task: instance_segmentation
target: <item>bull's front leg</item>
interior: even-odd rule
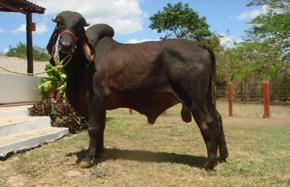
[[[94,163],[96,158],[100,156],[104,149],[104,140],[105,118],[106,118],[105,109],[103,105],[103,101],[101,97],[100,97],[96,94],[90,99],[89,106],[89,119],[88,124],[89,144],[88,151],[86,157],[80,162],[80,166],[84,168],[91,167]]]

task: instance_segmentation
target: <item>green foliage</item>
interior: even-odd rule
[[[54,97],[56,93],[58,93],[65,97],[66,85],[66,75],[64,72],[64,70],[59,68],[55,69],[54,68],[51,64],[47,64],[45,68],[45,72],[46,71],[48,76],[42,79],[40,83],[37,85],[37,89],[39,89],[41,90],[41,94],[43,99],[47,99],[51,97]]]
[[[269,13],[257,17],[251,21],[252,27],[252,28],[247,31],[250,37],[265,42],[271,43],[273,49],[279,50],[282,53],[286,52],[290,47],[289,37],[290,33],[290,12],[287,12],[278,14],[273,12],[269,12]]]
[[[251,26],[250,29],[246,31],[249,37],[248,41],[245,41],[238,44],[233,48],[227,49],[226,53],[229,57],[231,59],[232,65],[231,79],[235,80],[240,84],[253,80],[261,80],[265,79],[272,80],[276,79],[281,71],[287,64],[287,59],[289,59],[289,52],[290,44],[289,40],[290,30],[290,14],[285,5],[289,2],[285,0],[251,0],[248,4],[248,6],[259,6],[266,5],[268,12],[257,17],[250,21]]]
[[[232,63],[231,80],[234,80],[240,84],[244,83],[252,79],[259,80],[265,80],[263,79],[273,80],[277,77],[278,73],[282,68],[283,64],[277,57],[277,50],[271,50],[269,46],[262,42],[249,41],[245,41],[238,44],[233,48],[227,49],[226,53],[230,58]]]
[[[6,56],[12,57],[25,58],[26,58],[26,45],[21,42],[15,47],[11,47],[10,45],[8,52],[7,51]],[[50,58],[48,54],[47,54],[45,49],[35,46],[33,49],[33,56],[34,60],[43,61],[49,61]]]
[[[269,8],[274,9],[285,9],[285,10],[289,9],[289,0],[250,0],[248,4],[246,5],[249,6],[258,6],[267,5]]]
[[[68,127],[71,134],[72,133],[76,133],[82,129],[86,128],[86,120],[80,117],[75,113],[73,109],[67,101],[63,99],[53,100],[55,99],[47,99],[40,101],[32,106],[29,110],[30,115],[35,116],[50,116],[51,120],[52,126],[57,127]]]
[[[266,45],[270,46],[271,50],[275,50],[279,52],[277,55],[283,59],[285,54],[289,56],[290,40],[289,42],[290,30],[290,16],[289,7],[290,3],[286,0],[251,0],[248,6],[262,5],[266,5],[268,12],[259,16],[255,18],[250,22],[251,28],[247,32],[249,36],[252,40],[257,40],[264,43]]]
[[[39,102],[38,102],[35,104],[30,108],[28,108],[29,114],[32,116],[48,116],[50,113],[52,109],[52,100],[50,99],[45,99],[47,100],[43,100]]]
[[[173,5],[169,3],[162,11],[159,11],[150,18],[151,23],[149,27],[155,30],[159,33],[165,32],[165,36],[161,39],[172,38],[177,38],[194,39],[199,41],[206,37],[210,36],[212,34],[209,30],[209,26],[206,22],[206,17],[199,17],[198,13],[189,7],[188,4],[184,4],[180,2]]]
[[[33,51],[33,56],[35,60],[40,61],[49,61],[51,57],[47,54],[46,49],[38,47],[39,46],[34,46]]]
[[[45,70],[47,73],[47,77],[43,78],[37,86],[37,88],[41,90],[42,101],[39,102],[29,109],[31,115],[49,115],[51,119],[52,126],[61,127],[68,127],[71,134],[72,133],[76,133],[80,130],[86,127],[86,120],[78,116],[70,105],[65,99],[66,85],[66,75],[63,69],[59,68],[56,68],[50,64],[46,64]]]
[[[52,122],[53,126],[60,127],[68,127],[71,134],[72,133],[76,133],[80,130],[85,128],[86,126],[86,120],[81,118],[75,113],[73,109],[70,105],[66,100],[57,100],[57,102],[53,103],[52,108],[50,115]]]
[[[26,48],[25,44],[24,44],[20,42],[21,43],[17,44],[18,45],[14,48],[10,46],[9,45],[9,49],[7,53],[6,52],[6,56],[12,57],[25,58],[26,58]]]

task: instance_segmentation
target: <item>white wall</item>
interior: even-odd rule
[[[4,74],[0,74],[0,104],[16,103],[23,102],[29,102],[36,101],[40,100],[40,95],[38,90],[36,90],[36,85],[41,79],[38,77],[27,76],[17,75]]]

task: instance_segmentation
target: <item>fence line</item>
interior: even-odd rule
[[[258,85],[256,90],[249,91],[246,93],[251,93],[247,95],[241,94],[244,93],[240,90],[235,90],[234,84],[231,80],[228,84],[227,90],[227,94],[226,96],[228,101],[228,112],[229,117],[233,117],[233,101],[236,101],[237,97],[240,101],[247,101],[247,102],[252,100],[260,102],[260,101],[263,102],[264,107],[264,111],[263,118],[270,118],[270,100],[272,103],[273,98],[276,98],[272,96],[271,97],[272,91],[270,87],[270,83],[268,80],[264,80],[262,84]],[[290,101],[290,91],[289,94],[285,94],[286,101]],[[226,95],[219,95],[219,94],[223,93],[220,89],[217,93],[218,97],[223,97]],[[258,93],[257,89],[258,90],[260,91]],[[238,94],[235,93],[239,92],[238,93]]]
[[[263,103],[263,85],[261,81],[260,83],[253,86],[245,86],[245,85],[241,88],[242,87],[236,84],[238,83],[232,82],[232,89],[233,87],[232,96],[232,100],[235,102],[246,102]],[[269,86],[270,90],[270,98],[271,104],[290,104],[290,84],[286,85],[282,88],[272,87],[271,82]],[[228,98],[228,87],[224,87],[222,88],[217,88],[216,93],[218,99],[224,99]]]

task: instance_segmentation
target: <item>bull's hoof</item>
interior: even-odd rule
[[[92,167],[95,162],[95,157],[92,156],[88,154],[85,158],[80,161],[79,164],[81,168],[87,168]]]
[[[218,158],[218,162],[223,163],[221,162],[226,162],[226,160],[228,157],[229,156],[228,153],[227,153],[220,155]]]
[[[209,171],[213,170],[217,165],[218,164],[217,160],[213,161],[207,162],[204,164],[204,169],[208,170]]]
[[[88,168],[93,166],[93,163],[89,162],[85,160],[81,160],[83,161],[80,161],[79,166],[82,168]]]

